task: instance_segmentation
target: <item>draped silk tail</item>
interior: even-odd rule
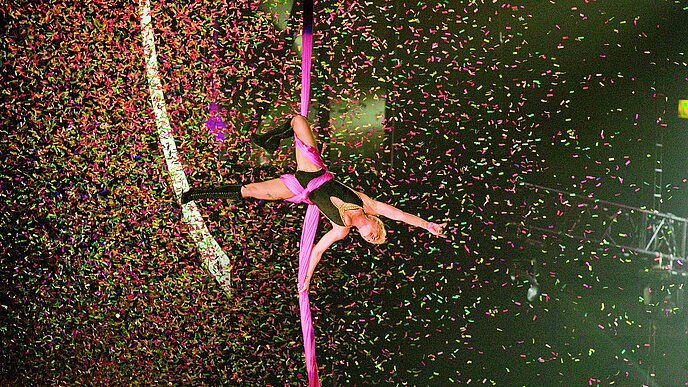
[[[302,187],[293,174],[284,175],[280,177],[295,196],[286,200],[297,203],[304,202],[309,204],[304,221],[300,245],[298,283],[299,289],[303,287],[307,274],[312,250],[319,219],[319,210],[308,198],[309,194],[326,182],[332,179],[333,175],[326,168],[316,149],[302,142],[299,138],[295,136],[296,145],[310,161],[326,170],[324,174],[310,181],[306,187]],[[320,386],[315,351],[315,341],[308,292],[305,291],[299,294],[299,305],[306,363],[310,386]]]
[[[304,222],[300,245],[298,283],[299,289],[303,287],[307,273],[314,239],[318,224],[319,210],[308,198],[309,194],[318,187],[334,177],[327,170],[317,150],[305,144],[295,136],[296,145],[310,161],[326,170],[325,174],[309,182],[306,188],[301,186],[294,175],[283,175],[281,178],[296,197],[289,199],[294,202],[305,202],[309,204]],[[301,102],[300,111],[302,116],[307,117],[310,97],[313,15],[313,0],[304,0],[303,7],[302,56]],[[315,343],[308,292],[304,291],[299,296],[300,313],[309,386],[314,387],[320,387],[317,364],[315,354]]]

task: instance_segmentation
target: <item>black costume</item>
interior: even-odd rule
[[[352,226],[344,224],[342,213],[347,210],[358,209],[362,209],[363,202],[356,192],[339,181],[333,179],[326,182],[318,188],[309,194],[309,198],[329,220],[340,226],[347,227]],[[295,176],[299,182],[303,187],[307,186],[308,182],[324,174],[326,170],[321,170],[316,172],[296,171]],[[339,207],[335,206],[331,200],[331,196],[343,200],[343,204]]]

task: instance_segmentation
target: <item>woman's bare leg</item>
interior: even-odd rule
[[[317,144],[309,124],[304,117],[300,115],[297,115],[292,118],[291,124],[295,135],[305,144],[318,149]],[[323,169],[312,162],[296,147],[296,153],[297,169],[302,171],[313,172]]]
[[[264,200],[281,200],[288,199],[294,196],[294,195],[280,178],[278,178],[262,182],[247,184],[241,188],[241,195],[245,198],[254,198]]]

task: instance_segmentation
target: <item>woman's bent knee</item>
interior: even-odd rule
[[[292,116],[291,123],[291,127],[295,127],[298,125],[309,127],[309,125],[305,117],[299,114]]]

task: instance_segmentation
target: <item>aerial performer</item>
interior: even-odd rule
[[[313,245],[305,278],[299,286],[298,293],[307,292],[315,269],[325,251],[336,242],[347,236],[354,227],[364,240],[373,244],[383,244],[386,240],[386,231],[380,216],[425,229],[435,236],[444,236],[443,230],[447,223],[438,224],[405,212],[391,205],[373,199],[362,192],[354,190],[336,180],[323,163],[310,125],[302,115],[295,115],[281,127],[263,134],[255,134],[251,137],[253,143],[271,153],[276,151],[282,140],[294,137],[296,145],[296,157],[297,169],[294,175],[285,175],[271,180],[243,185],[227,185],[214,187],[192,188],[182,194],[182,203],[208,198],[236,199],[249,198],[274,201],[283,200],[312,204],[330,221],[332,228]]]
[[[183,204],[203,198],[225,198],[230,199],[253,198],[265,200],[286,200],[296,203],[307,203],[308,207],[305,215],[299,249],[298,292],[299,306],[306,365],[310,387],[320,387],[315,350],[315,338],[308,295],[310,281],[323,253],[337,241],[346,237],[353,226],[366,241],[377,244],[385,243],[386,237],[384,226],[378,216],[382,216],[426,229],[434,235],[443,236],[443,228],[447,225],[430,222],[402,211],[392,206],[372,199],[363,193],[354,190],[337,181],[322,160],[311,127],[305,118],[308,114],[312,47],[313,0],[303,0],[302,62],[300,115],[295,115],[279,128],[264,134],[254,134],[251,139],[253,143],[271,153],[277,150],[282,140],[295,137],[297,170],[294,174],[287,174],[275,179],[243,185],[227,185],[216,187],[192,188],[183,193],[181,200]],[[314,244],[320,213],[330,220],[332,227],[318,242]]]

